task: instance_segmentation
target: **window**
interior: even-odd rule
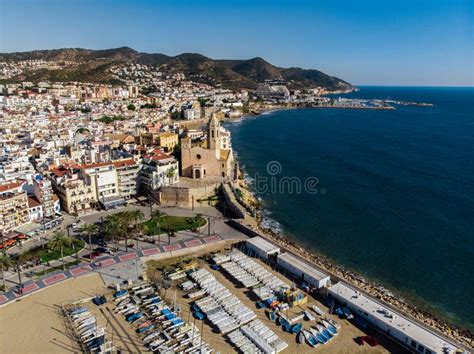
[[[417,343],[413,340],[411,341],[411,345],[414,349],[415,348],[417,347]]]
[[[420,343],[418,346],[418,351],[422,353],[424,352],[424,345],[423,347]]]
[[[196,157],[199,161],[201,159],[201,155],[199,154],[197,154]]]

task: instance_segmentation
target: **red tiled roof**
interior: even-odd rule
[[[131,166],[136,165],[136,162],[132,159],[126,159],[122,160],[118,160],[112,161],[113,165],[117,168],[127,166]]]
[[[84,169],[100,167],[108,166],[112,164],[111,162],[98,162],[100,163],[84,164],[79,166],[79,168]]]
[[[0,186],[0,192],[6,192],[6,191],[20,187],[24,182],[11,182],[1,185]]]

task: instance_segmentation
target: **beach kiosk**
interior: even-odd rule
[[[255,256],[264,259],[268,259],[272,257],[276,257],[280,252],[280,248],[272,243],[259,236],[257,236],[246,240],[246,246],[251,256]]]

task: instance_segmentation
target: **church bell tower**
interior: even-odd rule
[[[220,125],[218,120],[215,115],[216,114],[213,114],[209,122],[208,133],[208,148],[216,151],[216,156],[219,157],[220,153]]]

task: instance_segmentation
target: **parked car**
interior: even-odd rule
[[[84,256],[84,258],[89,259],[94,259],[100,256],[101,254],[101,253],[97,251],[93,251],[93,252]]]

